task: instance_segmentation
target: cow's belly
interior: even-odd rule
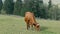
[[[33,21],[31,19],[29,22],[30,25],[33,25]]]

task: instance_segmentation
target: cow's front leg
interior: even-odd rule
[[[31,29],[33,30],[33,25],[31,25]]]
[[[31,25],[27,24],[27,30],[31,27],[29,26]]]

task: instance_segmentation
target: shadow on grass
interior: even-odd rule
[[[44,31],[48,29],[48,27],[41,26],[40,29],[40,31]]]

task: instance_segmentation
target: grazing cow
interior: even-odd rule
[[[33,27],[34,26],[36,30],[40,30],[40,25],[36,22],[34,14],[30,12],[26,12],[25,15],[25,21],[27,25],[27,30],[31,27],[29,26]]]

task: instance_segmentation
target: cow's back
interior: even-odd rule
[[[35,23],[36,22],[35,19],[34,14],[30,12],[26,12],[25,15],[25,20],[28,24],[28,20],[30,23]]]

